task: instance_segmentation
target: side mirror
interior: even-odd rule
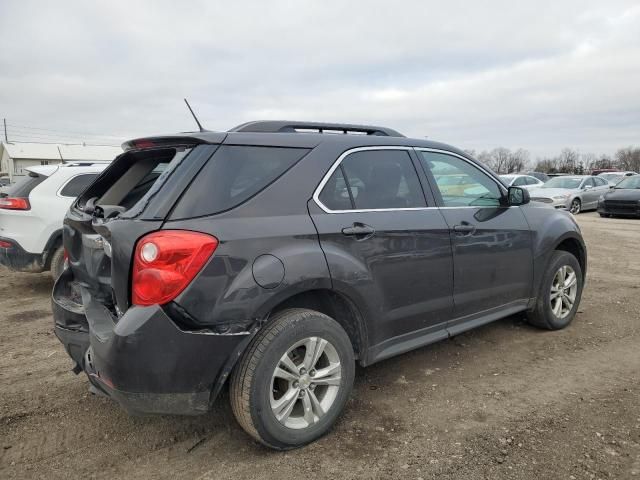
[[[583,188],[583,190],[588,190],[594,187],[591,185],[585,185]]]
[[[514,186],[508,188],[508,206],[518,206],[526,204],[530,202],[530,196],[529,191],[525,189],[520,187],[512,187]]]

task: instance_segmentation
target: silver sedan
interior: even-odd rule
[[[601,195],[609,190],[610,186],[605,179],[599,177],[583,175],[584,176],[565,176],[555,177],[546,182],[542,187],[530,190],[531,200],[544,203],[549,204],[556,208],[568,209],[573,215],[585,210],[592,210],[597,208],[598,200]]]

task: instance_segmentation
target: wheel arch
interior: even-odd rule
[[[331,317],[343,327],[351,341],[356,359],[362,364],[366,364],[366,357],[368,341],[367,329],[361,310],[353,300],[343,293],[327,288],[321,289],[312,289],[296,293],[281,301],[270,310],[269,316],[280,311],[290,308],[303,308],[317,311]]]
[[[53,255],[53,251],[62,245],[63,239],[63,231],[64,230],[60,229],[53,232],[50,236],[45,246],[43,253],[43,262],[45,270],[50,270],[51,266],[51,260]]]
[[[558,242],[555,247],[554,251],[558,250],[570,253],[578,260],[582,271],[583,283],[586,278],[587,261],[586,256],[586,248],[583,243],[576,237],[570,236]]]
[[[258,332],[267,324],[274,313],[291,308],[303,308],[317,311],[331,317],[344,328],[351,342],[356,360],[363,366],[368,365],[368,332],[361,308],[349,296],[330,288],[311,288],[303,289],[297,288],[289,290],[288,295],[278,297],[277,302],[269,306],[265,314],[260,314],[259,318],[243,340],[231,355],[214,382],[211,390],[210,403],[215,400],[240,359]]]

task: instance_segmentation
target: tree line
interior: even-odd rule
[[[524,149],[513,150],[503,147],[495,148],[489,151],[482,151],[478,153],[473,150],[465,151],[497,173],[505,174],[528,171],[532,171],[548,173],[588,174],[595,169],[605,169],[612,168],[629,171],[640,172],[640,148],[631,146],[617,150],[613,156],[607,155],[596,155],[592,153],[581,153],[577,150],[565,147],[557,156],[538,158],[533,162],[530,157],[530,153]]]

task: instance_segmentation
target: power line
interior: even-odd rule
[[[10,141],[12,141],[16,138],[23,143],[31,141],[41,141],[41,143],[75,143],[82,144],[80,143],[100,142],[114,144],[107,139],[101,139],[97,138],[93,139],[82,138],[72,137],[62,137],[53,138],[36,135],[27,135],[19,133],[13,133],[9,132]]]
[[[54,132],[61,133],[65,134],[70,133],[78,135],[94,136],[105,137],[119,138],[123,138],[122,136],[106,134],[98,134],[86,132],[70,131],[66,131],[54,129],[50,129],[38,127],[34,127],[7,123],[7,126],[13,127],[21,129],[34,130],[49,132]]]
[[[59,133],[49,133],[37,131],[32,132],[21,128],[11,127],[13,126],[7,125],[12,128],[7,129],[9,133],[19,134],[40,136],[49,137],[60,137],[87,138],[91,137],[100,138],[110,138],[114,139],[123,137],[117,137],[94,135],[83,135],[71,133],[67,134]]]
[[[86,137],[66,136],[61,136],[63,135],[53,137],[41,135],[27,134],[24,133],[8,131],[8,136],[11,138],[32,138],[44,140],[48,140],[53,142],[68,139],[83,141],[94,141],[113,142],[117,141],[115,139],[101,138],[97,137],[93,138]]]
[[[87,146],[94,146],[115,147],[119,147],[122,145],[114,144],[99,144],[83,142],[53,142],[31,141],[20,140],[14,141],[13,140],[7,143],[31,143],[49,145],[62,145],[71,146],[75,145],[82,146],[82,145]]]

